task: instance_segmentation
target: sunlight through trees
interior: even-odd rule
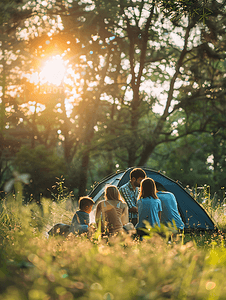
[[[184,173],[183,159],[174,156],[188,140],[194,140],[192,154],[202,150],[204,161],[197,156],[193,156],[204,166],[206,180],[210,181],[217,178],[216,191],[223,183],[224,159],[219,158],[224,148],[225,126],[225,29],[226,23],[224,2],[212,1],[176,1],[161,1],[157,3],[148,0],[128,2],[115,0],[110,2],[106,1],[80,1],[38,1],[12,2],[10,7],[6,6],[7,20],[2,17],[1,34],[1,101],[0,105],[1,121],[1,186],[13,170],[19,168],[14,162],[25,146],[34,149],[40,145],[52,151],[64,160],[67,171],[63,175],[67,178],[69,187],[77,194],[84,195],[95,180],[119,169],[137,165],[146,165],[173,174],[173,169],[167,158],[178,160],[177,164],[181,166],[176,173],[189,184],[195,184]],[[214,156],[213,169],[208,168],[207,157]],[[198,183],[200,174],[195,173],[196,168],[192,167],[194,180]],[[202,139],[206,140],[204,146],[197,143]],[[217,148],[214,141],[220,141]]]

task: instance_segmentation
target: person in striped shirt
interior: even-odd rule
[[[137,224],[138,212],[137,204],[137,200],[139,193],[139,189],[141,181],[145,178],[146,178],[146,175],[145,171],[140,168],[134,168],[130,173],[130,180],[125,184],[119,188],[119,191],[121,195],[127,204],[129,208],[129,220],[134,226]]]

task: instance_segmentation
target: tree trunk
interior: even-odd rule
[[[81,197],[87,195],[87,180],[88,174],[89,160],[89,156],[90,152],[88,149],[83,153],[82,158],[81,168],[79,174],[80,174],[79,185],[78,197],[80,198]]]
[[[2,99],[1,108],[1,129],[2,135],[5,128],[5,101],[6,83],[6,72],[5,67],[6,69],[6,65],[5,56],[4,58],[5,52],[3,48],[2,51],[2,61],[1,59],[2,67],[2,94],[1,101]]]
[[[135,165],[137,160],[137,155],[139,135],[138,128],[140,117],[141,117],[140,108],[142,101],[140,100],[140,96],[139,91],[140,93],[141,79],[143,74],[145,63],[147,49],[149,36],[149,31],[150,25],[154,15],[154,9],[155,5],[154,2],[146,22],[144,29],[142,33],[142,43],[140,49],[141,51],[139,61],[139,71],[137,76],[135,70],[136,66],[135,61],[135,51],[137,42],[135,42],[136,34],[134,30],[133,26],[131,26],[130,22],[127,18],[127,31],[129,39],[130,44],[129,49],[129,54],[130,68],[132,77],[131,82],[131,87],[133,91],[133,98],[131,104],[131,131],[132,137],[130,142],[130,146],[128,150],[128,167],[131,167]]]
[[[176,79],[177,81],[179,74],[180,76],[180,69],[183,64],[184,58],[186,57],[187,51],[187,47],[191,29],[194,27],[195,23],[191,22],[187,27],[184,39],[184,45],[177,62],[176,68],[174,74],[171,79],[170,84],[170,86],[166,103],[163,114],[162,115],[158,121],[158,122],[153,132],[152,137],[144,146],[140,157],[139,164],[140,165],[142,165],[146,163],[154,149],[161,141],[160,136],[166,122],[167,118],[170,114],[169,110],[173,99],[173,95],[175,87]]]
[[[62,127],[62,133],[64,137],[63,145],[64,151],[64,158],[67,164],[69,164],[71,161],[71,157],[70,152],[71,148],[71,144],[69,141],[69,135],[70,127],[66,111],[65,102],[65,95],[63,94],[61,103],[62,113],[63,111],[63,116],[64,124],[63,122],[61,129]]]

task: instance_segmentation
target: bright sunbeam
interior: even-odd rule
[[[46,62],[40,73],[40,82],[43,83],[47,83],[56,85],[60,85],[62,82],[63,81],[66,69],[65,63],[61,57],[59,56],[55,56]]]

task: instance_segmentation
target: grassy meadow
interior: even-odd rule
[[[167,238],[162,237],[153,230],[150,231],[150,238],[141,241],[129,235],[120,235],[116,237],[101,237],[97,232],[91,236],[48,237],[46,233],[54,224],[61,222],[69,224],[76,208],[69,207],[67,199],[62,200],[57,203],[47,199],[42,199],[42,207],[36,204],[22,205],[21,197],[11,195],[1,202],[0,253],[0,300],[51,300],[55,299],[64,300],[80,299],[103,300],[175,299],[225,299],[226,289],[225,280],[226,270],[225,228],[226,218],[223,204],[212,207],[210,199],[205,205],[209,213],[217,223],[219,231],[211,234],[203,233],[178,235],[170,244]]]

